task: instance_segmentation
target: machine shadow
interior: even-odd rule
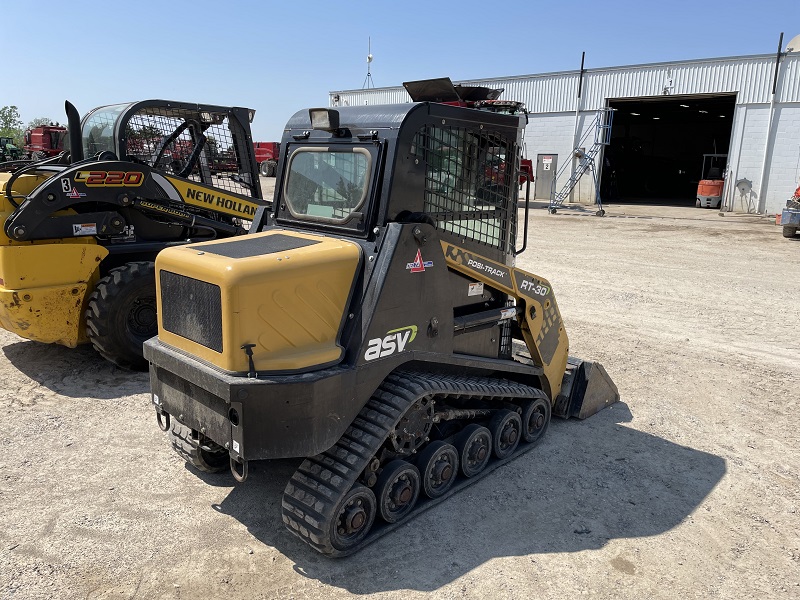
[[[5,346],[1,349],[9,362],[20,372],[50,390],[66,397],[90,397],[98,399],[114,399],[124,395],[144,393],[149,392],[149,378],[147,373],[131,371],[121,368],[105,360],[89,344],[70,349],[56,344],[45,344],[32,341],[20,341]]]
[[[352,556],[342,559],[329,559],[317,554],[284,529],[279,513],[283,487],[300,461],[277,461],[256,463],[247,484],[236,486],[216,509],[241,521],[258,540],[276,548],[294,561],[297,573],[357,594],[406,589],[432,592],[493,558],[578,551],[601,548],[611,539],[655,536],[674,528],[695,511],[727,472],[723,458],[620,425],[632,418],[626,404],[619,403],[584,421],[554,421],[541,445]]]

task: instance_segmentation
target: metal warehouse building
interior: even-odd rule
[[[526,157],[536,160],[535,198],[544,199],[565,186],[577,164],[576,148],[589,153],[594,143],[597,115],[614,111],[609,144],[597,148],[596,164],[602,199],[607,201],[694,204],[699,180],[709,175],[704,170],[704,155],[719,155],[719,168],[725,179],[723,198],[725,211],[778,213],[797,186],[800,175],[800,46],[800,35],[789,43],[789,51],[777,54],[683,61],[465,81],[456,83],[504,89],[501,99],[524,101],[530,113],[525,135]],[[411,102],[403,86],[394,87],[330,92],[330,105],[386,104]],[[594,203],[595,186],[590,175],[585,175],[569,193],[569,202]]]

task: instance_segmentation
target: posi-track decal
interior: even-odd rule
[[[505,288],[511,288],[513,284],[511,281],[510,271],[508,267],[493,262],[491,263],[485,259],[462,249],[446,243],[444,251],[447,260],[466,267],[473,272],[484,275]]]
[[[397,352],[403,352],[406,346],[414,340],[418,329],[416,325],[411,325],[388,331],[386,335],[382,338],[376,338],[368,341],[368,347],[364,356],[365,360],[368,361],[383,357],[389,356]]]

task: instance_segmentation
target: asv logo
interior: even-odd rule
[[[389,356],[397,352],[403,352],[406,346],[415,339],[417,332],[417,326],[413,325],[392,330],[387,332],[386,336],[369,340],[367,349],[364,358],[368,361],[383,357]]]

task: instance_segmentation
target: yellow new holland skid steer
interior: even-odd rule
[[[288,529],[324,555],[348,555],[536,445],[547,430],[551,415],[585,418],[619,399],[616,387],[600,365],[568,357],[568,337],[549,281],[515,266],[515,258],[526,248],[528,203],[526,196],[521,247],[517,242],[519,151],[523,125],[521,117],[429,102],[401,105],[313,109],[296,113],[286,126],[272,212],[259,214],[247,236],[165,249],[156,260],[159,335],[145,343],[157,420],[177,451],[198,470],[212,472],[230,468],[237,481],[245,480],[250,460],[290,457],[306,457],[285,488],[281,514]]]
[[[154,271],[153,262],[157,253],[165,247],[243,234],[259,207],[264,207],[250,133],[253,110],[155,100],[94,108],[82,121],[70,103],[66,103],[69,125],[70,151],[32,164],[8,163],[0,165],[0,326],[24,338],[73,347],[89,340],[104,357],[126,368],[147,368],[141,351],[142,342],[157,333]]]

